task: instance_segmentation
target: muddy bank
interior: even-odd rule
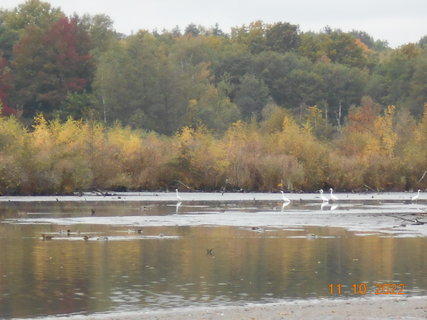
[[[167,320],[172,319],[177,320],[206,319],[248,320],[261,319],[265,320],[292,319],[407,319],[427,319],[427,296],[422,297],[398,297],[394,298],[384,297],[362,298],[356,298],[337,300],[300,300],[266,304],[260,304],[241,306],[235,306],[196,308],[175,309],[164,311],[153,311],[129,312],[105,314],[99,314],[84,316],[80,315],[65,317],[55,317],[43,318],[43,320],[121,320],[139,319],[150,320]]]
[[[280,203],[271,201],[268,205],[262,206],[244,204],[222,205],[206,202],[210,205],[195,205],[189,201],[178,205],[172,204],[165,204],[157,209],[159,213],[163,210],[164,214],[153,214],[150,210],[139,209],[127,216],[114,215],[102,216],[102,212],[98,212],[94,217],[89,214],[69,217],[52,217],[48,214],[25,212],[18,218],[8,219],[4,223],[21,224],[42,224],[72,226],[77,225],[103,225],[137,227],[171,227],[184,226],[188,227],[203,226],[225,226],[253,228],[260,232],[273,228],[278,229],[299,228],[307,226],[326,227],[337,227],[356,232],[361,236],[372,233],[384,237],[395,236],[400,237],[427,236],[427,206],[420,203],[416,204],[394,203],[384,202],[373,204],[339,202],[335,204],[325,204],[313,202],[306,204],[291,204],[285,207]]]
[[[24,202],[65,201],[137,201],[162,202],[177,202],[177,197],[175,192],[125,192],[107,193],[105,196],[98,193],[88,192],[79,195],[59,196],[0,196],[0,201]],[[224,193],[192,192],[180,192],[179,195],[183,202],[200,201],[213,201],[217,202],[236,201],[282,201],[282,196],[280,192],[272,193],[236,193],[228,192]],[[381,201],[410,203],[412,198],[416,193],[403,192],[377,193],[335,193],[338,198],[337,203],[343,203],[351,201]],[[284,193],[292,202],[309,202],[313,201],[322,203],[321,197],[319,193]],[[427,203],[427,193],[420,193],[419,197],[416,203]],[[325,193],[326,198],[329,199],[330,195]]]

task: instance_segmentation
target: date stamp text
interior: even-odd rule
[[[349,286],[345,286],[339,283],[335,284],[329,284],[329,291],[330,295],[364,295],[368,294],[383,295],[404,295],[405,285],[402,283],[376,283],[370,287],[365,283],[355,283]]]

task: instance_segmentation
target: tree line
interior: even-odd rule
[[[255,190],[311,190],[326,185],[348,190],[400,190],[420,187],[424,182],[423,175],[426,156],[420,145],[424,138],[427,71],[427,37],[395,49],[389,48],[387,42],[374,39],[364,31],[345,32],[327,27],[319,32],[302,32],[298,26],[285,22],[269,24],[259,21],[231,29],[231,33],[225,33],[216,25],[210,28],[189,24],[184,30],[142,31],[129,35],[116,33],[112,19],[105,15],[66,16],[60,9],[40,0],[29,0],[14,8],[0,11],[0,119],[0,193],[64,193],[95,188],[161,189],[181,183],[195,189],[229,188]]]

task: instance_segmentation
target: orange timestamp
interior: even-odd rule
[[[350,286],[345,286],[339,283],[337,284],[329,284],[329,291],[330,295],[338,295],[347,294],[360,295],[364,295],[372,293],[378,295],[404,295],[405,285],[402,283],[377,283],[372,286],[368,287],[367,283],[355,283]]]

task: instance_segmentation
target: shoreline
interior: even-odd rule
[[[384,237],[427,237],[427,209],[425,199],[418,202],[407,202],[407,194],[399,193],[386,193],[373,196],[357,194],[338,194],[340,200],[336,202],[324,203],[319,199],[319,194],[308,194],[287,196],[293,200],[289,203],[283,203],[280,194],[254,194],[181,193],[182,202],[177,202],[175,193],[150,194],[140,193],[130,193],[107,197],[90,196],[80,197],[21,197],[5,199],[0,199],[0,206],[8,201],[25,204],[25,203],[50,201],[56,203],[71,201],[79,205],[90,203],[95,206],[100,203],[108,203],[139,202],[143,210],[138,209],[131,215],[98,216],[80,215],[68,217],[54,217],[36,212],[30,212],[24,208],[24,214],[17,218],[5,220],[6,223],[39,223],[68,226],[82,224],[89,225],[119,225],[133,227],[171,227],[184,226],[188,227],[209,226],[227,226],[249,228],[270,228],[281,229],[285,228],[318,227],[333,227],[342,228],[362,236],[374,233]],[[168,206],[168,212],[182,214],[140,214],[152,205]],[[247,210],[247,206],[253,207],[257,203],[265,201],[267,205],[256,210]],[[228,202],[241,205],[228,207],[220,206]],[[213,205],[214,210],[206,210],[205,203]],[[370,206],[368,211],[366,205]]]
[[[114,192],[104,195],[91,192],[87,192],[77,195],[0,195],[0,202],[75,202],[110,201],[134,201],[159,203],[166,202],[176,202],[177,200],[175,191],[167,191],[156,192],[145,191],[141,192]],[[275,201],[282,202],[282,197],[280,192],[228,192],[224,193],[218,192],[179,192],[183,202],[194,202],[203,201],[210,202],[233,201]],[[427,194],[420,194],[420,198],[415,202],[411,202],[411,197],[415,193],[405,192],[370,192],[366,193],[338,192],[333,194],[339,197],[337,203],[343,203],[357,201],[384,201],[400,203],[427,203]],[[308,192],[306,193],[284,193],[292,202],[317,202],[322,203],[319,192]]]
[[[38,318],[40,320],[128,320],[134,319],[153,320],[164,320],[168,319],[181,320],[191,319],[206,320],[224,319],[231,320],[251,320],[258,319],[267,320],[290,319],[386,319],[427,319],[427,296],[393,297],[376,296],[374,297],[364,297],[337,299],[317,299],[286,301],[261,304],[262,303],[238,306],[193,307],[168,309],[169,310],[123,312],[87,315],[57,316]]]

